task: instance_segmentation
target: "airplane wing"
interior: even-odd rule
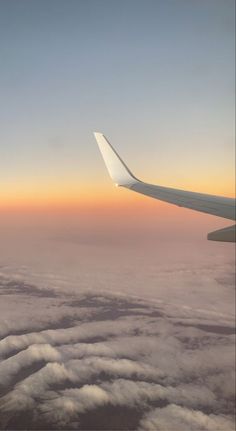
[[[145,183],[134,176],[115,150],[102,133],[94,133],[95,137],[104,160],[109,173],[111,177],[117,186],[125,187],[131,190],[178,206],[187,208],[231,220],[235,220],[235,199],[231,198],[193,192]],[[212,232],[208,234],[208,239],[218,241],[235,242],[235,225]]]

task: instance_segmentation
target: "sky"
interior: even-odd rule
[[[58,206],[67,207],[108,204],[116,198],[101,161],[93,136],[93,131],[101,131],[106,135],[138,176],[155,183],[211,193],[232,196],[234,189],[234,3],[230,0],[184,1],[149,1],[130,0],[122,2],[104,0],[94,1],[34,0],[8,1],[2,0],[0,7],[0,37],[1,67],[0,76],[1,106],[0,110],[1,132],[1,208],[13,207]],[[130,195],[120,198],[129,206]]]
[[[93,135],[93,131],[100,131],[105,134],[137,177],[157,184],[219,195],[233,196],[234,192],[234,1],[223,1],[132,1],[119,2],[112,0],[87,1],[41,0],[3,1],[0,5],[0,49],[2,61],[0,75],[1,106],[0,111],[0,134],[1,156],[0,160],[1,206],[0,229],[7,242],[18,233],[30,238],[40,234],[44,237],[75,237],[98,244],[112,242],[143,240],[161,241],[205,240],[208,231],[225,226],[225,220],[168,205],[114,186],[108,175]]]
[[[111,0],[88,1],[38,0],[4,1],[0,2],[0,47],[2,62],[0,72],[1,105],[0,110],[0,160],[1,206],[0,225],[2,261],[21,265],[30,262],[38,267],[40,262],[44,271],[58,260],[56,271],[71,269],[72,264],[65,265],[71,255],[65,244],[78,244],[77,255],[89,253],[83,273],[92,273],[94,264],[103,268],[114,248],[122,250],[134,272],[139,258],[146,253],[146,264],[157,254],[159,261],[174,264],[191,256],[188,264],[202,263],[209,255],[232,260],[233,249],[230,244],[206,243],[206,233],[230,224],[226,220],[169,205],[114,186],[107,172],[93,135],[93,131],[100,131],[105,134],[137,177],[153,183],[207,193],[230,196],[234,193],[234,2],[230,1],[132,1],[119,2]],[[50,247],[48,241],[52,242],[53,257],[47,251]],[[74,271],[78,274],[78,262],[74,260]],[[144,264],[144,280],[149,271]],[[64,244],[61,249],[54,242]]]

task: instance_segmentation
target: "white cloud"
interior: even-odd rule
[[[11,335],[6,337],[0,341],[0,356],[8,354],[17,349],[24,349],[33,344],[45,344],[58,345],[68,343],[68,344],[95,337],[104,337],[133,334],[143,326],[144,333],[152,332],[156,332],[154,325],[147,325],[146,317],[135,316],[135,319],[131,318],[123,318],[117,319],[115,325],[113,320],[96,321],[96,320],[86,323],[75,324],[73,327],[63,329],[47,330],[36,332],[31,332],[21,335]]]
[[[24,415],[24,411],[34,411],[34,420],[46,420],[55,426],[65,426],[78,429],[80,416],[100,406],[123,406],[137,409],[145,414],[139,429],[151,430],[162,424],[163,431],[174,424],[174,417],[181,430],[199,430],[200,425],[207,430],[219,429],[220,425],[231,424],[230,413],[232,409],[234,362],[234,340],[226,324],[225,316],[219,319],[198,309],[194,314],[191,308],[176,308],[159,302],[150,304],[146,301],[140,299],[94,292],[86,295],[68,293],[59,297],[12,295],[2,295],[1,310],[5,310],[2,334],[13,333],[0,340],[0,356],[8,358],[0,362],[0,379],[7,392],[0,400],[0,426],[7,427],[12,415],[16,413]],[[170,404],[165,407],[158,408],[149,413],[150,407],[157,406],[161,403]],[[44,360],[45,366],[39,369],[36,364]],[[13,311],[18,303],[16,319],[13,319]],[[69,320],[71,327],[63,327]],[[83,300],[83,308],[78,307]],[[25,332],[17,335],[17,330]]]
[[[35,362],[42,361],[48,362],[52,362],[59,361],[61,356],[59,352],[49,344],[36,344],[32,345],[25,350],[18,353],[18,354],[11,357],[5,360],[0,363],[0,386],[7,385],[10,383],[12,378],[24,368],[26,369],[31,366]]]
[[[197,402],[206,403],[207,406],[214,405],[215,400],[213,395],[206,390],[202,397],[200,388],[192,386],[190,388],[182,386],[174,388],[168,387],[164,387],[158,384],[150,383],[139,381],[135,382],[131,380],[117,379],[112,382],[104,382],[99,385],[85,385],[80,388],[62,390],[57,398],[51,395],[51,400],[48,400],[41,405],[40,410],[54,421],[58,419],[65,424],[77,419],[78,415],[101,405],[109,404],[115,406],[123,406],[131,408],[138,407],[142,409],[148,406],[150,402],[157,402],[164,400],[171,402],[178,399],[178,403],[185,403],[190,406]],[[70,408],[68,413],[68,406],[74,406]]]
[[[140,424],[139,431],[168,431],[172,430],[191,431],[220,431],[224,430],[231,431],[235,429],[233,420],[231,420],[224,416],[212,414],[207,415],[199,411],[192,410],[172,404],[165,407],[156,409],[147,414],[145,418],[143,418]]]

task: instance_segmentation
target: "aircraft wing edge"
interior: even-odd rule
[[[122,186],[141,194],[179,206],[201,212],[227,219],[235,220],[235,199],[231,198],[206,194],[188,191],[166,187],[150,184],[141,181],[135,177],[103,134],[96,132],[94,134],[109,174],[117,186]],[[218,241],[234,241],[235,235],[235,227],[228,227],[208,234],[208,239]]]
[[[236,225],[234,225],[221,229],[208,233],[207,238],[207,239],[212,241],[231,242],[236,242]]]

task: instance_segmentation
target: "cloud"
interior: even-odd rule
[[[63,364],[57,363],[48,363],[44,367],[35,373],[31,375],[18,384],[14,389],[2,398],[0,404],[3,415],[8,416],[8,413],[21,411],[30,410],[34,408],[37,410],[37,399],[41,393],[42,395],[49,389],[51,385],[61,381],[65,381],[69,378],[72,381],[72,377],[70,373]]]
[[[234,366],[234,338],[232,334],[232,321],[198,309],[194,312],[189,308],[177,308],[163,302],[149,302],[143,299],[101,292],[68,292],[57,295],[51,294],[51,287],[38,290],[32,286],[26,287],[21,281],[8,284],[15,289],[10,293],[6,291],[6,279],[2,280],[1,310],[2,338],[0,342],[0,377],[2,396],[0,400],[0,425],[3,429],[21,426],[28,429],[39,426],[59,429],[64,427],[77,429],[102,408],[107,416],[112,411],[117,420],[119,408],[127,412],[122,427],[132,427],[132,414],[135,418],[140,430],[169,430],[172,426],[185,430],[212,430],[232,428]]]
[[[174,388],[161,386],[157,384],[140,381],[136,381],[120,379],[114,380],[116,381],[100,383],[100,385],[85,385],[81,388],[71,389],[60,391],[60,396],[56,398],[47,401],[41,405],[41,411],[49,417],[52,417],[54,421],[58,420],[64,424],[69,424],[71,420],[77,420],[80,414],[106,404],[116,406],[137,407],[143,410],[148,407],[149,403],[155,403],[159,404],[164,401],[166,405],[174,399],[178,399],[178,403],[186,403],[188,406],[197,401],[201,404],[207,402],[208,406],[214,404],[214,396],[206,392],[202,394],[199,388],[192,386],[191,389],[186,387],[178,387]],[[192,398],[190,401],[188,396],[192,394]]]
[[[39,331],[17,336],[14,335],[6,337],[0,341],[0,355],[6,355],[15,350],[25,349],[32,344],[45,344],[58,345],[68,343],[68,344],[95,337],[106,337],[119,335],[121,333],[127,334],[134,333],[140,327],[140,319],[138,316],[135,320],[128,321],[125,319],[121,319],[116,322],[115,326],[112,320],[98,321],[94,321],[87,323],[82,323],[69,328],[61,329]]]
[[[188,430],[197,431],[201,430],[204,431],[220,431],[225,430],[230,431],[234,431],[234,422],[226,417],[219,415],[212,414],[208,415],[205,414],[200,411],[197,411],[173,404],[171,404],[163,408],[158,408],[150,412],[142,419],[139,427],[139,431],[168,431],[173,430],[190,431]]]
[[[54,348],[48,344],[36,344],[30,346],[26,349],[0,363],[0,387],[8,385],[14,377],[18,373],[24,368],[30,367],[33,363],[41,361],[48,362],[52,362],[60,360],[60,353]]]

